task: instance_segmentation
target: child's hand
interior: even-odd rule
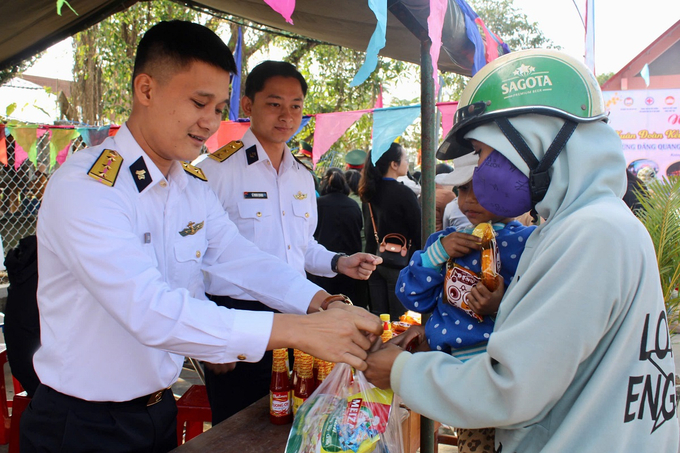
[[[483,283],[479,282],[475,287],[473,287],[467,297],[466,302],[474,312],[480,315],[492,315],[497,313],[500,303],[504,293],[504,283],[501,275],[497,275],[498,287],[497,291],[491,292]]]
[[[470,234],[457,232],[453,232],[441,238],[441,242],[449,256],[452,258],[459,258],[467,255],[474,250],[481,250],[481,239]]]
[[[429,350],[429,347],[426,341],[424,326],[419,326],[412,326],[405,332],[393,338],[387,342],[398,346],[410,352],[425,351]]]

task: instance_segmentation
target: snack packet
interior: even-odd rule
[[[360,371],[354,371],[348,364],[338,364],[307,401],[299,409],[289,436],[285,453],[403,453],[400,421],[397,410],[399,403],[392,391],[379,389],[370,384]]]
[[[480,223],[474,229],[471,234],[478,237],[482,240],[481,259],[481,271],[479,275],[455,263],[453,259],[449,259],[446,265],[446,273],[444,285],[444,296],[446,302],[465,311],[468,315],[482,322],[483,317],[474,312],[466,302],[468,293],[481,281],[488,290],[495,291],[498,287],[497,277],[500,272],[501,264],[493,227],[490,223]]]
[[[481,281],[491,292],[495,291],[498,287],[497,275],[500,271],[500,262],[493,227],[490,223],[480,223],[473,230],[472,235],[479,237],[482,241],[481,258]]]

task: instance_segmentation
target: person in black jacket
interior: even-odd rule
[[[9,250],[5,262],[10,284],[8,288],[8,293],[5,314],[4,336],[7,348],[7,358],[13,375],[27,392],[28,396],[32,397],[40,382],[33,366],[33,356],[40,346],[40,328],[36,294],[38,277],[37,262],[37,241],[35,235],[30,235],[20,240],[17,247]]]
[[[361,209],[357,203],[348,196],[351,190],[340,168],[332,167],[327,170],[320,183],[320,190],[321,196],[317,199],[318,221],[314,236],[317,241],[328,249],[351,255],[362,250],[361,233],[363,226],[363,221]],[[330,278],[307,274],[310,280],[331,293],[342,293],[346,295],[357,305],[366,308],[368,304],[368,299],[366,282],[353,279],[342,274]]]
[[[397,233],[403,235],[409,244],[408,257],[412,255],[413,251],[421,249],[421,210],[415,194],[411,189],[396,180],[407,173],[409,164],[407,155],[402,146],[395,142],[378,157],[375,166],[372,161],[373,149],[367,156],[359,186],[359,194],[364,204],[363,208],[366,243],[366,253],[377,254],[379,244],[375,238],[371,215],[372,210],[380,242],[387,233]],[[395,289],[400,269],[381,264],[369,279],[370,299],[370,311],[376,314],[389,313],[392,320],[397,320],[406,310],[396,296]]]

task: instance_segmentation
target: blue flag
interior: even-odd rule
[[[407,127],[413,123],[420,114],[420,104],[415,106],[395,107],[380,109],[375,109],[373,113],[373,133],[371,157],[374,166],[379,159],[389,148],[393,141],[402,134]]]
[[[234,54],[237,70],[233,77],[231,86],[232,90],[231,91],[229,115],[229,120],[234,121],[238,119],[240,103],[241,70],[242,66],[242,31],[240,26],[238,29],[238,36]]]
[[[385,46],[386,42],[387,10],[387,0],[369,0],[368,3],[370,8],[375,14],[377,21],[376,27],[368,45],[365,56],[365,60],[350,84],[350,87],[358,86],[366,80],[376,68],[378,61],[378,52]]]

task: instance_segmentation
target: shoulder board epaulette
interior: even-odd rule
[[[293,154],[293,158],[300,164],[309,171],[313,173],[314,173],[313,169],[294,155]]]
[[[199,179],[207,182],[207,178],[204,173],[201,169],[190,164],[182,161],[182,165],[185,171],[191,175]]]
[[[244,146],[243,142],[239,140],[235,140],[225,145],[209,155],[209,157],[219,162],[222,162],[226,160],[234,154]]]
[[[123,160],[122,156],[113,150],[105,149],[102,152],[88,172],[88,175],[100,182],[110,187],[114,186]]]

